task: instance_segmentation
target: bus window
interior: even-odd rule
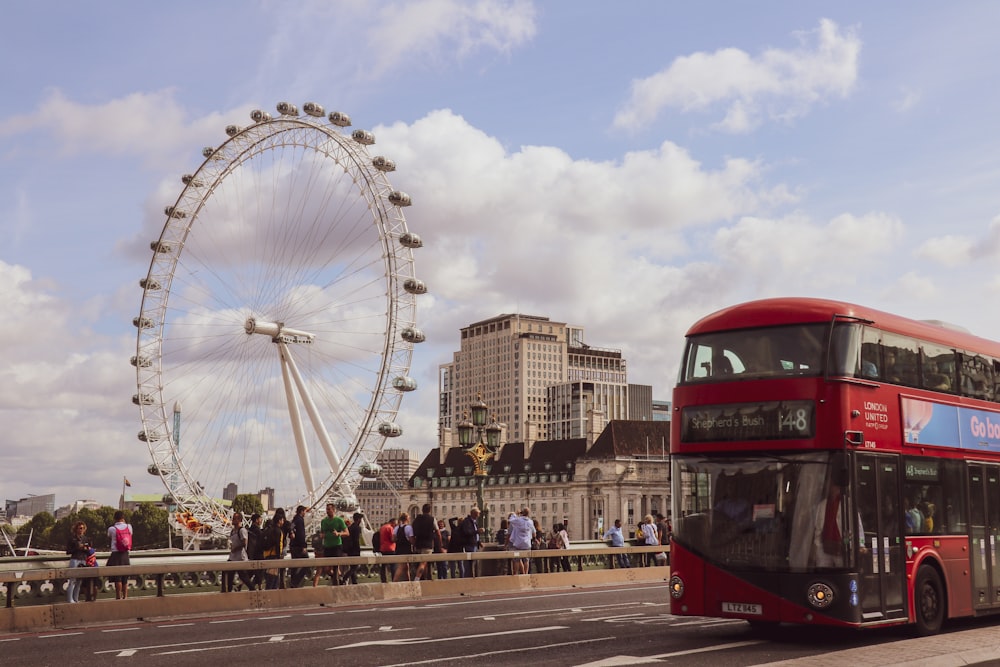
[[[905,480],[903,490],[904,525],[906,535],[937,534],[965,534],[967,527],[965,516],[965,492],[963,486],[962,461],[918,458],[904,459]]]
[[[697,382],[709,380],[744,379],[751,377],[773,377],[787,375],[805,376],[821,374],[825,336],[828,324],[807,324],[801,325],[739,330],[693,336],[689,338],[684,369],[681,382]]]
[[[864,328],[861,350],[861,361],[860,376],[871,379],[878,379],[882,377],[880,373],[883,366],[880,356],[881,350],[881,332],[877,329],[870,327]]]
[[[956,376],[955,351],[949,348],[928,343],[923,343],[921,351],[921,387],[932,390],[951,393],[955,392]]]
[[[960,385],[960,391],[963,395],[984,400],[995,401],[995,386],[994,371],[995,361],[985,357],[963,353],[959,355],[961,359],[959,367]]]
[[[915,340],[907,337],[891,334],[883,333],[883,359],[885,368],[883,374],[886,381],[897,384],[915,387],[919,386],[918,359],[918,346]]]

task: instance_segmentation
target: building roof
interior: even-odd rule
[[[588,452],[586,438],[540,441],[534,443],[526,460],[524,454],[526,445],[522,442],[505,443],[499,457],[489,465],[489,476],[499,476],[527,474],[568,474],[572,477],[577,459],[588,459],[665,457],[669,450],[669,422],[613,420],[606,427]],[[440,463],[439,450],[432,450],[419,465],[413,476],[423,480],[448,477],[466,477],[472,474],[473,461],[460,446],[447,449],[444,463]]]

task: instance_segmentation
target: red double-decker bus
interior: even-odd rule
[[[916,321],[848,303],[816,299],[784,298],[756,301],[728,308],[703,318],[689,329],[678,385],[674,391],[671,448],[673,539],[671,546],[670,604],[673,614],[741,618],[764,628],[783,623],[860,627],[913,623],[921,634],[937,633],[945,619],[1000,612],[1000,345],[944,324]]]

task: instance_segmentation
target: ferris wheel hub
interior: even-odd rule
[[[260,321],[253,317],[247,319],[244,327],[247,334],[259,334],[268,336],[275,342],[279,341],[286,343],[312,343],[315,337],[315,334],[287,327],[282,323],[278,322]]]

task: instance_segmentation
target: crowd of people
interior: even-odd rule
[[[475,553],[487,547],[516,552],[516,557],[493,561],[497,574],[521,575],[572,570],[569,555],[547,558],[532,558],[522,553],[545,549],[568,550],[571,544],[567,525],[556,522],[550,531],[544,530],[526,507],[501,520],[499,529],[491,541],[486,543],[486,532],[480,524],[481,510],[473,506],[464,518],[436,519],[427,503],[414,518],[405,512],[385,522],[376,530],[366,530],[365,515],[356,511],[350,519],[339,515],[334,504],[328,504],[317,533],[307,535],[307,507],[299,505],[290,521],[281,507],[265,522],[261,514],[253,512],[248,522],[240,511],[232,514],[228,562],[282,561],[288,556],[290,562],[262,569],[223,571],[221,590],[227,592],[301,587],[312,572],[312,585],[317,587],[324,578],[335,586],[358,584],[359,564],[313,568],[297,561],[309,558],[310,545],[318,558],[360,557],[367,532],[372,551],[384,555],[427,555],[441,553]],[[382,583],[472,577],[482,561],[459,559],[449,561],[401,563],[382,562],[378,570]],[[133,530],[122,511],[117,511],[107,533],[111,546],[107,566],[129,566]],[[95,552],[83,521],[74,522],[66,549],[70,569],[97,566]],[[670,525],[661,515],[646,515],[634,529],[635,545],[669,544]],[[81,593],[88,602],[97,598],[96,576],[76,576],[68,579],[67,602],[78,603]],[[602,535],[611,547],[624,547],[629,539],[624,533],[620,519]],[[127,577],[112,577],[117,600],[128,598]],[[627,554],[614,554],[616,567],[632,567]],[[660,565],[652,552],[643,560],[646,565]]]

